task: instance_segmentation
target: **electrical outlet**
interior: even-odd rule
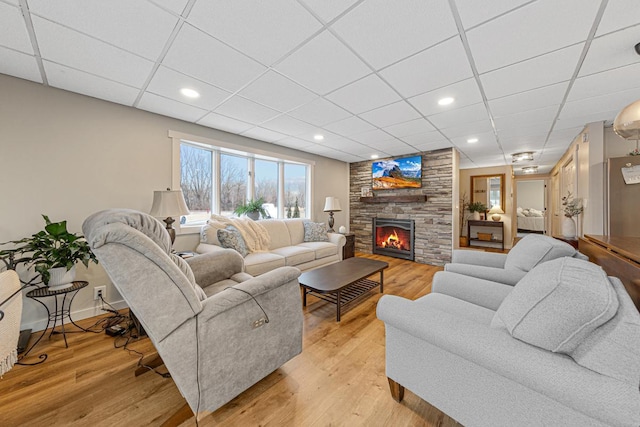
[[[106,286],[97,286],[95,287],[94,288],[94,300],[98,301],[102,299],[106,299]]]

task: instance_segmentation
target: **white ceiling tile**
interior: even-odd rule
[[[440,44],[406,59],[379,72],[393,87],[405,97],[409,97],[440,88],[473,76],[463,45],[459,37],[455,37]]]
[[[446,139],[444,135],[437,131],[430,131],[432,132],[427,132],[405,136],[400,138],[403,141],[415,147],[426,144],[434,143],[442,141]]]
[[[366,156],[368,157],[376,152],[370,147],[366,145],[351,141],[349,143],[344,145],[341,150],[347,153],[360,156]]]
[[[336,136],[328,137],[321,141],[314,141],[314,143],[327,147],[338,150],[343,150],[351,144],[358,144],[358,143],[343,137]],[[306,140],[311,140],[308,138],[303,138]]]
[[[383,0],[370,0],[362,3],[331,26],[349,45],[359,52],[364,59],[376,69],[379,69],[457,34],[457,28],[450,9],[446,1],[426,2],[422,0],[405,0],[401,2],[390,2]]]
[[[554,129],[560,130],[572,128],[579,126],[583,126],[589,123],[602,121],[609,120],[613,120],[619,111],[618,109],[606,112],[600,112],[570,117],[565,116],[564,119],[561,115],[555,123]]]
[[[317,133],[317,128],[287,115],[282,115],[261,124],[262,127],[276,131],[287,135],[296,136],[305,133]]]
[[[174,13],[179,15],[183,12],[188,0],[149,0],[149,1]]]
[[[453,127],[459,124],[478,122],[489,118],[484,103],[479,103],[468,106],[436,114],[428,117],[431,122],[437,127],[443,129]]]
[[[406,136],[433,131],[436,130],[429,122],[422,118],[417,119],[401,123],[386,127],[383,130],[396,137],[400,138]]]
[[[349,112],[322,98],[318,98],[313,101],[288,113],[291,116],[315,125],[320,126],[347,118],[351,116]]]
[[[338,90],[325,97],[346,109],[355,114],[357,114],[398,101],[402,98],[382,80],[376,74],[372,74]]]
[[[216,113],[249,123],[256,124],[266,121],[280,114],[278,111],[269,108],[237,96],[235,96],[223,104],[215,110]]]
[[[452,147],[452,145],[449,141],[445,140],[438,141],[430,142],[418,144],[412,146],[419,151],[432,151]]]
[[[553,0],[538,0],[467,32],[467,37],[478,71],[483,73],[556,50],[586,40],[599,7],[600,1],[566,0],[560,2]]]
[[[470,137],[477,134],[492,131],[492,127],[491,123],[488,119],[474,122],[461,122],[456,124],[452,127],[441,129],[441,132],[449,138],[453,138],[462,136],[466,137]]]
[[[131,87],[76,70],[53,63],[44,60],[43,63],[48,80],[50,86],[117,103],[132,106],[140,90]]]
[[[242,133],[242,135],[255,139],[268,142],[273,142],[284,139],[287,135],[268,129],[260,127],[255,127],[251,129]]]
[[[390,144],[388,151],[391,156],[401,156],[410,154],[414,154],[420,152],[415,147],[411,146],[399,141],[395,141],[391,146]]]
[[[334,157],[338,160],[348,163],[353,163],[360,162],[367,159],[360,156],[351,155],[347,154],[341,154]]]
[[[186,104],[190,104],[203,109],[212,110],[223,101],[231,95],[231,93],[218,88],[193,78],[164,67],[160,66],[154,75],[146,90],[148,91]],[[179,92],[183,88],[187,88],[195,90],[201,95],[197,98],[190,98],[186,97]]]
[[[356,56],[326,30],[275,66],[277,70],[310,89],[323,95],[360,78],[370,73],[370,69]]]
[[[404,101],[401,101],[358,115],[363,119],[379,127],[384,127],[418,118],[420,117],[420,114],[408,104]]]
[[[560,104],[568,86],[568,82],[565,82],[556,84],[496,99],[489,100],[489,106],[494,117],[500,117],[523,112],[544,107],[550,105]]]
[[[178,21],[177,17],[148,2],[140,1],[114,0],[107,2],[99,0],[85,0],[80,2],[73,0],[58,0],[54,2],[46,0],[29,0],[29,8],[31,12],[134,53],[151,60],[156,61]]]
[[[324,128],[336,133],[344,136],[348,136],[359,133],[375,129],[375,127],[361,119],[355,116],[353,116],[346,119],[324,126]]]
[[[218,87],[231,91],[236,91],[263,73],[267,69],[257,62],[241,54],[202,32],[185,23],[176,38],[163,61],[164,65]]]
[[[2,0],[5,1],[7,3],[14,4],[12,5],[18,6],[19,4],[19,0]]]
[[[582,116],[599,113],[603,113],[602,120],[611,120],[616,117],[608,117],[606,114],[612,111],[618,112],[628,105],[640,98],[640,87],[634,89],[616,92],[611,93],[592,98],[588,98],[575,101],[567,102],[564,106],[558,118],[562,120],[568,118]]]
[[[379,150],[384,150],[385,152],[392,153],[394,152],[394,147],[404,148],[408,145],[404,142],[395,138],[394,138],[383,141],[371,141],[364,144],[374,149]]]
[[[96,40],[43,19],[33,16],[32,19],[42,58],[99,76],[139,88],[145,81],[153,66],[152,62],[103,42]]]
[[[412,104],[424,115],[427,116],[454,109],[482,102],[482,97],[475,78],[470,78],[451,85],[407,99]],[[445,106],[438,105],[438,101],[446,97],[452,97],[456,100],[452,104]]]
[[[529,110],[527,111],[500,117],[494,119],[495,124],[498,131],[502,129],[517,128],[538,123],[551,123],[558,112],[559,108],[559,104],[542,108]]]
[[[637,78],[640,76],[640,63],[634,64],[583,77],[576,79],[567,99],[571,101],[598,96],[630,89],[640,87],[640,79]]]
[[[312,9],[314,13],[320,17],[325,22],[329,22],[353,5],[357,0],[299,0]]]
[[[234,119],[214,113],[210,113],[196,123],[213,128],[229,132],[238,134],[243,132],[253,127],[253,125]]]
[[[640,62],[640,57],[635,51],[633,47],[640,39],[640,25],[621,31],[600,37],[593,40],[579,72],[579,76],[584,76],[595,73]]]
[[[456,0],[455,2],[464,28],[468,29],[522,5],[531,0],[493,0],[490,2],[479,2],[476,0]]]
[[[394,138],[394,137],[378,129],[373,129],[375,130],[368,131],[349,136],[350,138],[363,144],[368,145],[372,143],[383,141],[387,141]]]
[[[352,141],[344,137],[325,130],[317,129],[312,130],[314,131],[308,131],[297,135],[297,138],[306,140],[311,142],[329,145],[340,149],[343,143],[351,143]],[[315,135],[322,134],[324,138],[323,140],[319,141],[315,139]]]
[[[580,44],[512,65],[480,76],[486,94],[488,99],[493,99],[570,80],[575,70],[584,45]]]
[[[315,94],[287,78],[271,70],[261,76],[256,80],[240,91],[239,94],[244,97],[283,112],[307,103],[316,98]]]
[[[597,36],[629,26],[638,24],[638,18],[640,15],[640,3],[636,0],[609,0],[606,8],[596,33]]]
[[[201,109],[156,95],[147,92],[142,96],[138,106],[140,109],[190,122],[194,122],[206,114],[206,110]]]
[[[40,71],[35,58],[33,56],[22,53],[2,47],[0,47],[0,73],[5,74],[40,83],[42,83],[42,79]]]
[[[540,139],[544,140],[549,132],[552,123],[546,122],[548,123],[537,123],[530,125],[498,130],[498,135],[501,141],[519,141],[536,139]]]
[[[188,21],[222,41],[267,65],[271,65],[292,49],[323,27],[305,8],[295,1],[285,0],[272,0],[265,2],[223,0],[221,1],[197,1],[189,16]]]
[[[496,148],[497,146],[496,138],[493,132],[482,132],[468,135],[451,138],[451,141],[456,145],[462,148],[467,148],[471,150],[486,149],[486,147]],[[469,143],[466,141],[470,138],[475,138],[479,140],[475,143]]]
[[[0,46],[2,46],[17,50],[21,52],[33,55],[34,51],[27,31],[25,23],[19,8],[4,3],[0,3]]]
[[[315,145],[312,142],[293,137],[288,137],[275,142],[279,145],[285,146],[291,148],[302,150],[306,149],[306,148]]]

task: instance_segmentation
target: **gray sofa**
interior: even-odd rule
[[[270,240],[268,251],[262,252],[251,252],[244,257],[244,271],[251,275],[256,276],[282,266],[292,266],[304,271],[337,262],[342,260],[342,249],[346,242],[344,235],[337,233],[327,233],[327,241],[305,241],[305,235],[304,222],[309,220],[297,219],[270,219],[256,221],[266,229]],[[223,250],[217,237],[217,229],[225,225],[223,224],[217,226],[214,222],[210,222],[201,229],[201,241],[195,251],[199,253],[209,253]]]
[[[457,273],[497,282],[514,285],[528,272],[538,264],[561,257],[569,256],[586,260],[588,258],[565,242],[541,234],[529,234],[523,238],[506,254],[462,249],[454,250],[452,256],[452,262],[445,265],[445,271]]]
[[[564,426],[640,426],[640,315],[619,280],[609,277],[596,265],[580,259],[564,257],[538,265],[514,286],[497,283],[445,271],[435,274],[433,292],[415,301],[387,295],[380,299],[376,314],[386,325],[386,371],[394,399],[401,400],[405,387],[466,426],[506,426],[535,425]]]

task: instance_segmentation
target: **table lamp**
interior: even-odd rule
[[[329,228],[328,232],[335,232],[333,228],[334,224],[334,220],[333,213],[337,211],[341,211],[341,207],[338,199],[334,197],[326,197],[324,209],[324,212],[329,212],[329,218],[328,222]]]
[[[501,219],[501,215],[499,214],[504,214],[504,212],[499,205],[495,205],[489,210],[488,214],[490,214],[493,216],[491,217],[493,221],[500,221]]]
[[[175,230],[172,224],[176,221],[172,218],[189,214],[189,210],[184,199],[183,194],[181,190],[172,190],[168,189],[163,191],[154,191],[154,196],[150,215],[159,218],[164,218],[163,220],[166,224],[166,229],[171,239],[171,243],[173,244],[175,239]]]

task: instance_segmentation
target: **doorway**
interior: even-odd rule
[[[534,179],[530,180],[516,180],[516,207],[517,237],[521,238],[530,233],[547,234],[547,209],[546,182],[542,179]]]

